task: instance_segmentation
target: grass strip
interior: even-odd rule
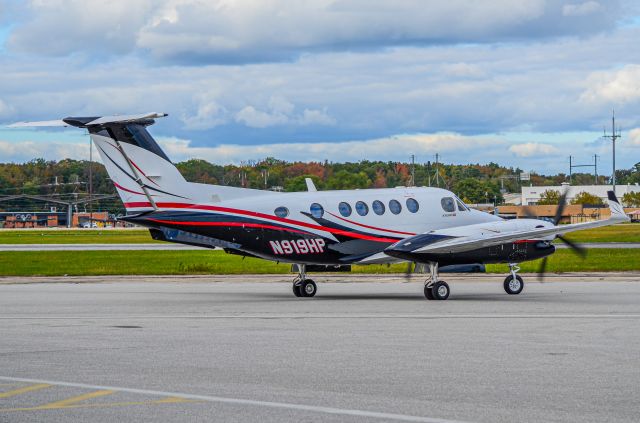
[[[260,274],[284,274],[289,272],[290,265],[234,255],[229,255],[221,251],[21,251],[21,252],[0,252],[0,276],[45,276],[134,275]],[[591,249],[584,260],[568,250],[560,250],[550,257],[548,268],[548,272],[607,271],[640,271],[640,249]],[[374,274],[395,273],[402,273],[406,270],[407,264],[388,265],[353,266],[353,272]],[[521,264],[522,272],[534,272],[538,270],[539,260]],[[507,265],[487,265],[487,271],[493,273],[507,273]]]
[[[91,229],[63,230],[18,230],[2,229],[0,232],[0,244],[126,244],[147,243],[162,242],[160,241],[154,241],[151,237],[148,230],[144,229],[128,229],[124,230],[112,229],[107,230]]]
[[[635,224],[626,223],[579,231],[573,232],[566,235],[570,240],[583,243],[596,242],[640,242],[640,224],[634,223]]]

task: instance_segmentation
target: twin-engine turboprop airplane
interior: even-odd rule
[[[424,285],[424,295],[431,300],[446,300],[451,292],[448,284],[439,278],[438,266],[479,263],[507,263],[511,270],[503,285],[507,294],[520,294],[525,284],[517,273],[520,262],[547,257],[555,251],[552,241],[568,232],[623,222],[628,219],[613,192],[609,192],[610,218],[606,220],[558,226],[560,206],[555,224],[536,219],[507,220],[469,208],[450,191],[438,188],[408,187],[385,189],[318,191],[311,185],[308,192],[284,193],[187,182],[145,128],[167,114],[150,113],[140,115],[101,117],[69,117],[59,121],[20,123],[11,126],[71,126],[87,129],[127,210],[126,221],[148,227],[154,239],[211,247],[219,247],[228,252],[270,260],[298,264],[299,274],[293,282],[293,293],[299,297],[314,297],[318,286],[305,273],[305,265],[381,264],[406,261],[427,264],[431,272]]]

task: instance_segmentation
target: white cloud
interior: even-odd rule
[[[14,111],[13,107],[9,105],[4,101],[0,98],[0,118],[6,117],[10,115]]]
[[[631,130],[630,129],[628,136],[628,140],[627,144],[630,146],[635,147],[640,147],[640,128],[635,128]]]
[[[208,0],[110,0],[32,0],[27,4],[26,21],[18,23],[9,40],[10,49],[48,55],[64,55],[80,52],[99,58],[107,53],[129,53],[150,54],[157,59],[175,62],[243,63],[270,60],[287,60],[305,52],[323,50],[345,50],[403,45],[506,41],[578,34],[594,34],[613,27],[621,13],[620,0],[608,0],[606,8],[593,1],[568,5],[564,0],[545,0],[473,2],[466,0],[407,0],[392,3],[382,0],[317,0],[297,2],[286,0]],[[41,42],[55,32],[55,43]]]
[[[186,129],[193,130],[201,130],[210,129],[223,124],[227,122],[227,110],[214,101],[210,101],[199,105],[197,112],[194,116],[183,115],[181,119],[184,123]]]
[[[337,122],[334,118],[327,114],[326,109],[322,110],[315,110],[305,109],[302,115],[298,121],[301,125],[333,125]]]
[[[640,65],[634,64],[629,64],[617,70],[597,72],[591,74],[588,79],[588,87],[581,97],[581,100],[588,102],[606,102],[616,104],[634,102],[640,100]]]
[[[306,109],[299,115],[295,113],[295,105],[282,96],[272,96],[269,100],[267,105],[268,111],[264,111],[257,109],[253,106],[248,106],[244,107],[235,114],[235,118],[236,122],[241,123],[249,127],[256,128],[264,128],[279,125],[291,124],[294,125],[331,125],[335,124],[335,119],[328,114],[326,108],[322,110]]]
[[[262,128],[287,123],[289,119],[286,115],[278,112],[270,113],[258,110],[251,106],[247,106],[236,113],[235,118],[237,122],[242,123],[250,127],[257,128]]]
[[[562,12],[564,16],[582,16],[591,14],[600,11],[603,7],[596,1],[589,1],[581,3],[563,5]]]
[[[76,142],[72,143],[61,141],[57,142],[45,141],[31,141],[31,140],[16,142],[0,140],[0,156],[3,162],[25,162],[37,158],[43,158],[47,160],[60,160],[64,158],[69,158],[79,160],[88,160],[89,156],[89,146],[88,142]],[[94,158],[97,158],[97,154],[94,154]]]
[[[545,156],[551,156],[559,154],[559,149],[553,145],[541,143],[533,143],[528,143],[516,144],[509,147],[509,151],[518,157],[522,157]]]
[[[15,51],[24,51],[46,55],[65,55],[81,51],[105,60],[104,54],[132,52],[136,45],[135,41],[140,28],[144,26],[148,17],[153,10],[153,0],[128,1],[124,0],[111,0],[107,2],[96,0],[32,0],[27,3],[32,18],[23,23],[14,22],[16,29],[10,35],[8,41],[9,48]]]

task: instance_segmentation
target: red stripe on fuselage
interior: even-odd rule
[[[150,218],[149,221],[165,224],[179,225],[196,226],[214,226],[237,227],[243,227],[260,228],[277,230],[282,231],[293,232],[308,235],[313,235],[311,233],[294,229],[279,227],[271,225],[267,225],[254,223],[230,222],[208,222],[186,221],[176,221],[157,219]]]
[[[258,212],[215,206],[200,205],[180,203],[167,203],[161,202],[155,204],[161,208],[172,208],[198,210],[205,210],[239,214],[258,218],[267,219],[292,225],[302,226],[308,228],[327,232],[338,235],[345,235],[354,238],[382,242],[396,243],[399,239],[379,237],[355,233],[353,232],[335,229],[299,221],[273,216]],[[151,204],[147,202],[124,203],[126,208],[132,208],[151,207]]]

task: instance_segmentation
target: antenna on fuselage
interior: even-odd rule
[[[312,179],[308,177],[306,177],[305,180],[308,192],[316,192],[317,190],[317,189]]]

